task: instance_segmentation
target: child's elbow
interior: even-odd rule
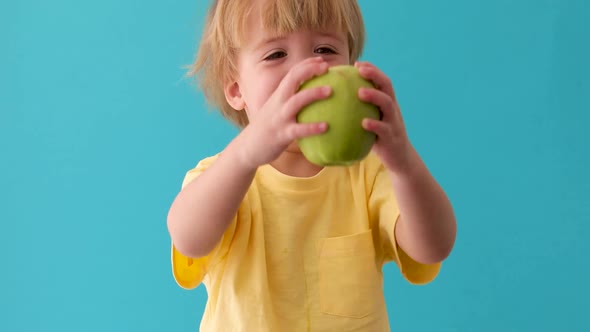
[[[181,254],[186,257],[195,259],[206,256],[213,250],[214,246],[208,244],[203,241],[196,240],[184,237],[185,236],[173,236],[171,233],[171,238],[175,249]]]
[[[181,254],[186,257],[195,259],[203,257],[207,255],[212,249],[204,248],[200,246],[180,241],[175,242],[173,239],[173,244],[176,250]]]
[[[450,255],[453,249],[454,241],[450,241],[452,242],[445,243],[435,247],[430,251],[426,254],[421,257],[419,257],[417,261],[424,264],[434,264],[442,262],[447,259]]]
[[[215,245],[210,243],[204,239],[200,239],[192,233],[177,227],[173,219],[169,217],[168,220],[168,229],[171,240],[174,247],[180,254],[189,258],[199,258],[208,255],[213,249]]]
[[[419,256],[415,258],[415,261],[419,263],[428,265],[435,264],[442,262],[447,259],[451,252],[451,250],[439,250],[431,252],[425,255]]]
[[[447,259],[450,255],[453,249],[454,245],[454,239],[442,242],[430,242],[429,245],[420,247],[411,247],[409,252],[406,253],[416,262],[427,265],[436,264],[441,262]]]

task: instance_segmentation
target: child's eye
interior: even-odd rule
[[[277,51],[264,58],[264,60],[273,60],[281,58],[287,55],[285,52],[281,51]]]
[[[315,52],[321,54],[336,54],[336,52],[332,49],[328,47],[320,47],[316,49]]]

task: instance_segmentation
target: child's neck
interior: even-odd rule
[[[311,177],[319,173],[323,168],[308,161],[300,151],[293,151],[285,150],[277,159],[270,163],[270,165],[280,172],[286,175],[296,177]]]

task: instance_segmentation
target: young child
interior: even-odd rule
[[[205,94],[224,116],[242,129],[234,140],[219,154],[205,158],[186,174],[181,190],[170,207],[168,225],[172,241],[172,269],[175,280],[182,288],[191,289],[203,283],[208,291],[208,300],[201,324],[201,331],[390,331],[390,326],[384,298],[382,265],[393,261],[411,284],[424,284],[433,280],[454,245],[456,226],[451,204],[408,140],[390,78],[369,62],[357,62],[363,48],[364,36],[363,20],[356,0],[216,0],[210,9],[198,55],[192,73],[199,74]],[[379,107],[383,115],[381,121],[364,119],[362,126],[378,136],[371,154],[362,161],[347,167],[320,167],[307,161],[296,145],[297,138],[320,134],[328,129],[325,123],[297,124],[295,115],[303,106],[330,96],[330,86],[297,91],[303,81],[326,72],[331,65],[355,64],[362,76],[375,83],[376,89],[359,89],[358,97]]]

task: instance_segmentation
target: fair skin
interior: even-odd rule
[[[346,34],[337,30],[320,32],[300,31],[275,39],[255,21],[251,21],[248,38],[238,53],[238,72],[235,80],[227,83],[225,89],[226,99],[234,109],[246,112],[250,123],[226,148],[213,165],[183,189],[174,200],[168,215],[168,227],[175,246],[183,254],[190,257],[200,257],[209,253],[217,243],[233,218],[251,183],[258,167],[269,164],[284,174],[301,177],[314,176],[322,167],[309,163],[299,150],[296,143],[297,138],[320,134],[328,129],[325,123],[301,124],[296,123],[296,114],[304,105],[330,96],[330,88],[326,87],[297,91],[301,82],[326,72],[330,66],[350,63]],[[359,98],[377,105],[384,115],[380,121],[365,119],[363,128],[377,134],[378,138],[373,148],[389,172],[392,185],[397,195],[400,214],[395,231],[399,246],[413,259],[422,263],[435,263],[444,260],[449,254],[455,241],[456,225],[451,205],[445,194],[430,173],[408,139],[391,82],[386,75],[370,63],[362,62],[355,64],[362,76],[376,83],[377,89],[359,89]]]

